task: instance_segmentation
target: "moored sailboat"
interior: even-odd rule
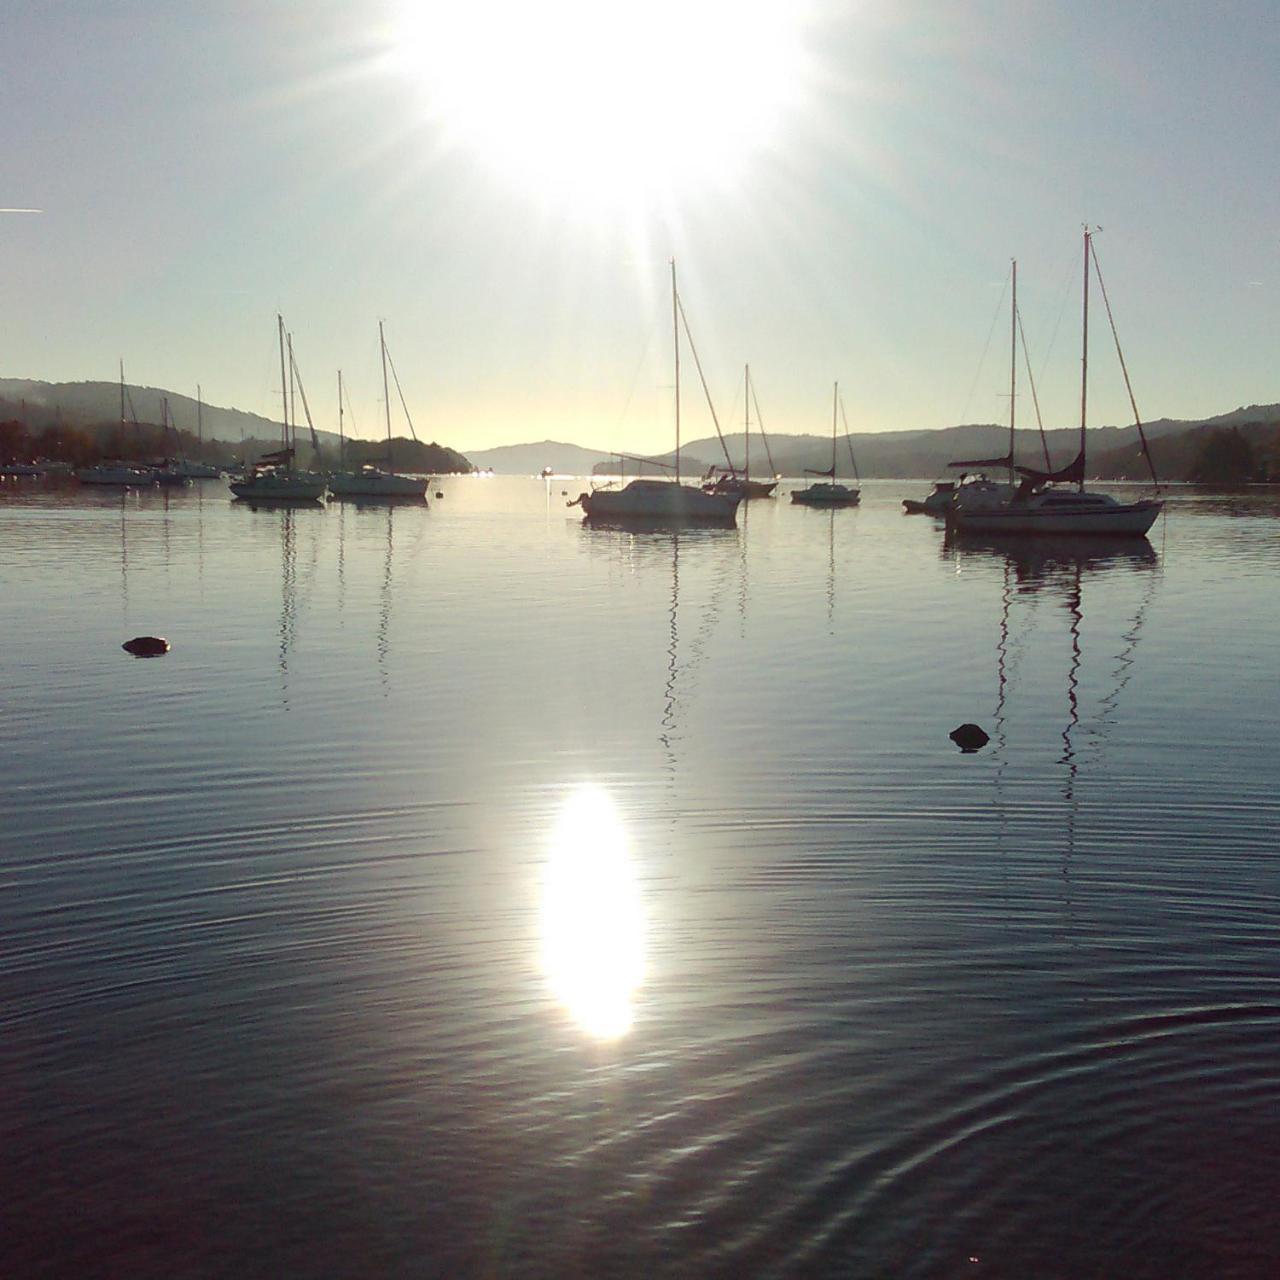
[[[343,498],[388,499],[393,498],[424,499],[429,479],[396,474],[392,460],[392,442],[387,369],[388,357],[382,321],[379,321],[379,333],[386,426],[386,470],[367,463],[356,471],[344,470],[329,474],[328,487],[333,496]],[[339,414],[342,418],[341,381],[339,381]],[[398,376],[396,381],[399,392]]]
[[[673,259],[671,265],[675,383],[675,437],[674,476],[672,480],[641,478],[633,480],[621,489],[601,488],[582,493],[570,505],[581,505],[588,522],[642,521],[666,524],[733,524],[743,495],[739,493],[713,493],[682,483],[680,473],[680,307]]]
[[[829,507],[858,505],[860,498],[860,489],[836,482],[837,464],[836,460],[837,424],[839,409],[839,393],[837,382],[833,390],[833,403],[831,467],[826,470],[805,469],[808,475],[831,477],[826,481],[818,481],[800,490],[791,491],[791,499],[794,504]]]
[[[1020,466],[1014,468],[1023,480],[1010,500],[988,507],[970,508],[954,503],[947,513],[948,523],[958,531],[988,534],[1069,534],[1145,536],[1164,506],[1163,501],[1151,498],[1125,504],[1108,494],[1085,490],[1088,365],[1088,335],[1090,264],[1097,265],[1092,243],[1092,228],[1084,228],[1081,412],[1079,451],[1075,460],[1055,472]],[[1150,467],[1151,457],[1121,353],[1120,359],[1144,454]],[[1075,483],[1075,491],[1055,486]]]
[[[779,478],[775,470],[768,441],[759,412],[757,402],[757,422],[774,477],[771,481],[753,480],[750,473],[750,445],[751,407],[754,400],[754,392],[748,364],[744,369],[744,393],[745,411],[744,434],[744,467],[741,473],[734,470],[722,471],[718,468],[713,468],[703,485],[704,491],[712,493],[738,493],[744,498],[773,497]]]
[[[293,465],[296,452],[296,438],[291,428],[289,384],[285,360],[285,336],[282,316],[278,316],[283,412],[281,449],[264,455],[247,471],[244,479],[231,482],[230,489],[235,498],[256,501],[318,501],[325,495],[326,481],[323,475],[298,469]]]

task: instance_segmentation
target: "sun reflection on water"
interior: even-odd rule
[[[610,796],[599,786],[585,785],[574,790],[565,800],[553,832],[545,874],[542,918],[544,967],[553,991],[582,1029],[602,1041],[620,1038],[630,1030],[633,1018],[632,1000],[644,973],[643,919],[638,893],[632,874],[626,834]]]

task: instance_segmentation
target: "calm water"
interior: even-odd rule
[[[237,1276],[1274,1276],[1280,1249],[1280,705],[1274,662],[1280,622],[1280,507],[1275,498],[1176,498],[1149,542],[1134,547],[948,548],[930,519],[901,517],[897,500],[928,485],[870,483],[861,509],[831,513],[757,502],[734,530],[675,534],[585,530],[560,496],[582,482],[449,479],[429,508],[247,509],[217,483],[166,497],[0,486],[3,824],[0,828],[0,1258],[4,1275]],[[171,639],[167,658],[130,660],[120,641],[148,631]],[[967,720],[993,735],[982,753],[962,756],[946,735]]]

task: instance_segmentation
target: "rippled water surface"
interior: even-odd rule
[[[170,495],[95,494],[8,481],[0,489],[3,816],[0,828],[0,1255],[4,1275],[239,1276],[470,1275],[1273,1276],[1280,1251],[1280,800],[1277,793],[1280,516],[1276,499],[1176,496],[1148,543],[948,547],[933,522],[898,513],[911,484],[869,483],[861,509],[827,512],[756,502],[729,532],[587,530],[563,503],[582,482],[446,479],[429,507],[247,509],[218,482]],[[118,646],[145,632],[169,637],[170,655],[139,662]],[[970,720],[992,735],[981,753],[960,754],[947,733]]]

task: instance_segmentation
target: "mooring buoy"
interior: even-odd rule
[[[151,657],[160,656],[168,652],[170,648],[170,644],[165,638],[153,636],[139,636],[124,642],[121,647],[127,652],[136,657]]]
[[[976,752],[988,743],[989,735],[978,725],[971,723],[966,723],[959,726],[949,734],[950,739],[966,753]]]

